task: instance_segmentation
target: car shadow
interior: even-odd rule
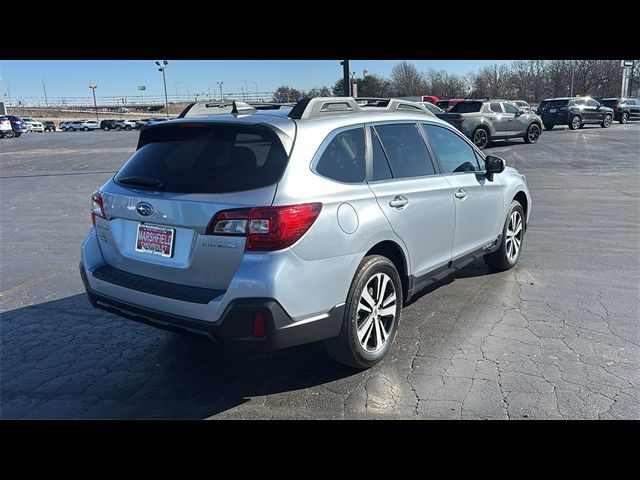
[[[0,414],[1,418],[98,418],[102,419],[153,418],[201,419],[217,415],[249,402],[249,418],[270,418],[270,407],[264,407],[261,398],[276,394],[283,394],[272,400],[293,417],[307,400],[306,389],[340,380],[355,388],[363,378],[363,373],[336,363],[326,355],[320,342],[274,352],[260,353],[222,347],[203,338],[172,333],[134,322],[91,307],[83,293],[70,297],[4,312],[0,316],[2,347],[0,354],[2,392]],[[461,278],[484,275],[490,271],[481,263],[476,262],[419,292],[411,304],[440,287]]]

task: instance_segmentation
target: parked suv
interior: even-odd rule
[[[117,120],[113,123],[114,127],[114,129],[119,131],[124,129],[125,130],[129,131],[135,128],[136,128],[136,121],[134,120]]]
[[[11,124],[14,137],[18,138],[24,133],[28,132],[28,127],[21,117],[12,115],[5,116],[8,118]]]
[[[608,128],[613,121],[613,109],[602,105],[595,100],[589,97],[564,97],[564,98],[545,99],[538,108],[538,114],[541,116],[545,129],[550,130],[557,125],[568,125],[571,130],[576,130],[584,127],[585,124],[591,124],[595,123],[599,124],[604,128]]]
[[[429,113],[418,103],[393,99],[362,107],[351,97],[326,98],[302,99],[292,110],[258,111],[238,101],[232,114],[186,118],[146,126],[140,133],[137,150],[116,175],[92,195],[92,225],[82,247],[80,271],[91,304],[133,320],[172,330],[200,333],[232,345],[267,350],[324,340],[327,352],[338,361],[357,368],[368,368],[383,358],[395,337],[404,304],[429,283],[481,255],[492,268],[506,271],[519,261],[532,202],[523,176],[499,158],[485,155],[457,130]]]
[[[527,143],[536,143],[541,135],[542,127],[542,121],[538,115],[523,108],[518,108],[513,102],[497,99],[489,99],[485,100],[466,100],[455,105],[446,113],[437,115],[438,117],[447,121],[457,128],[473,141],[478,148],[483,149],[492,141],[514,138],[522,138]]]
[[[9,137],[13,137],[13,131],[11,123],[8,117],[0,115],[0,138],[2,138],[6,136]]]
[[[45,131],[51,131],[55,132],[56,130],[56,125],[54,121],[44,121],[42,122],[44,130]]]
[[[630,120],[640,120],[640,99],[626,98],[605,98],[600,101],[601,104],[612,109],[614,113],[614,120],[618,121],[622,124],[626,124]]]
[[[111,129],[115,129],[115,125],[117,121],[118,120],[112,119],[105,119],[100,122],[100,128],[106,131],[108,131]]]
[[[42,123],[36,120],[26,117],[22,117],[23,121],[26,125],[28,129],[28,132],[36,132],[43,133],[44,131],[44,127]]]

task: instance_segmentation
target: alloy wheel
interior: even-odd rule
[[[536,124],[532,124],[529,129],[528,134],[528,138],[531,144],[532,143],[536,143],[540,136],[540,127]]]
[[[518,211],[513,211],[508,222],[505,241],[506,253],[508,259],[512,264],[517,259],[521,246],[523,231],[522,227],[523,227],[522,217]]]
[[[581,120],[580,117],[576,116],[572,119],[572,125],[573,129],[577,129],[579,128],[581,124]]]
[[[473,142],[477,147],[481,149],[485,147],[487,145],[488,141],[488,136],[486,131],[482,128],[479,128],[474,132],[473,137]]]
[[[362,292],[358,305],[356,327],[358,340],[365,351],[372,353],[376,352],[383,348],[392,332],[396,316],[397,307],[395,286],[390,277],[384,273],[377,273],[369,279]]]

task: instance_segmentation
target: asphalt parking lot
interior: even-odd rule
[[[520,264],[509,272],[491,273],[480,260],[428,289],[405,309],[395,346],[381,365],[360,373],[329,361],[318,344],[265,354],[225,349],[198,338],[153,329],[92,308],[85,297],[78,271],[80,245],[89,227],[89,196],[126,160],[136,146],[137,132],[91,132],[28,134],[16,139],[0,139],[0,418],[28,418],[426,418],[555,419],[640,418],[640,124],[614,125],[607,130],[593,125],[577,131],[559,128],[544,132],[538,144],[529,146],[518,140],[487,148],[526,174],[534,204]]]

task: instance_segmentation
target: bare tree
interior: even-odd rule
[[[403,60],[392,69],[391,79],[395,95],[400,96],[410,96],[421,95],[427,90],[427,86],[423,74],[419,72],[415,66]]]
[[[444,70],[436,71],[430,69],[426,76],[426,81],[428,88],[429,94],[442,98],[454,98],[465,97],[467,94],[467,81],[465,77],[457,74],[450,73]]]

